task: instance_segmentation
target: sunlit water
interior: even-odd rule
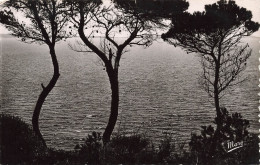
[[[215,114],[214,106],[212,101],[203,90],[199,88],[198,78],[201,71],[199,57],[193,54],[187,54],[182,50],[159,40],[147,49],[136,46],[128,49],[129,51],[123,55],[120,67],[119,77],[120,85],[120,101],[119,116],[115,132],[128,134],[135,133],[142,133],[158,142],[166,133],[171,133],[176,142],[188,142],[192,133],[198,133],[202,125],[212,124]],[[63,42],[57,45],[57,54],[60,65],[61,75],[55,87],[46,100],[42,109],[40,119],[40,128],[49,146],[65,149],[71,149],[92,131],[103,132],[109,117],[110,99],[110,90],[109,83],[106,73],[95,54],[84,54],[74,52],[68,48],[67,43]],[[37,98],[41,91],[41,83],[46,84],[52,75],[52,65],[47,47],[43,45],[21,43],[14,38],[2,37],[1,42],[1,91],[1,111],[19,116],[28,123],[31,123],[32,114]],[[257,114],[258,98],[258,62],[260,46],[258,42],[259,38],[250,37],[245,40],[254,50],[249,60],[247,69],[245,73],[248,77],[247,81],[230,90],[228,94],[221,100],[222,104],[232,112],[240,112],[244,118],[249,119],[251,124],[250,131],[257,132],[259,127]]]

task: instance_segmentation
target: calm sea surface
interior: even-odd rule
[[[144,133],[158,142],[165,133],[171,133],[176,142],[188,142],[192,133],[199,132],[200,126],[212,124],[215,114],[213,103],[208,97],[206,92],[199,88],[198,79],[201,70],[198,56],[194,54],[187,54],[183,51],[162,41],[158,41],[148,48],[138,47],[132,47],[123,55],[120,67],[119,77],[120,85],[120,99],[119,118],[114,132],[129,134],[134,133]],[[71,149],[92,131],[103,132],[109,117],[110,105],[110,90],[108,78],[99,60],[95,54],[86,54],[73,52],[64,41],[57,45],[57,54],[60,65],[61,76],[56,86],[47,98],[42,109],[40,119],[40,128],[49,146],[65,149]],[[25,44],[12,37],[1,36],[1,56],[0,60],[1,70],[0,80],[1,84],[1,112],[17,115],[30,124],[32,114],[37,98],[41,91],[41,83],[46,84],[52,75],[52,65],[47,47],[43,45],[31,44]],[[252,132],[257,132],[259,127],[258,118],[258,84],[259,72],[257,71],[260,46],[258,38],[251,37],[244,40],[249,43],[253,51],[252,55],[249,60],[245,75],[249,76],[247,81],[230,90],[220,102],[232,112],[240,112],[245,118],[250,120]]]

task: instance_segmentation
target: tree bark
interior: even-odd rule
[[[46,98],[50,92],[54,87],[60,75],[59,72],[59,67],[55,51],[54,46],[55,45],[51,45],[50,47],[49,45],[50,50],[50,54],[52,59],[54,69],[54,73],[51,80],[45,88],[42,83],[42,87],[43,89],[42,91],[38,98],[33,114],[32,121],[33,129],[36,134],[40,139],[43,143],[44,146],[47,147],[46,143],[40,131],[39,126],[39,118],[42,106]]]
[[[213,137],[209,155],[211,159],[214,156],[216,148],[217,148],[218,139],[220,134],[220,131],[222,126],[221,117],[221,113],[219,99],[219,89],[218,85],[219,79],[220,61],[220,58],[221,52],[219,52],[218,58],[216,62],[214,63],[216,64],[215,71],[214,89],[214,100],[216,111],[216,129]]]
[[[219,43],[218,48],[218,52],[217,57],[215,61],[216,66],[215,67],[215,72],[214,89],[214,99],[216,111],[217,118],[216,122],[217,126],[217,129],[221,124],[220,118],[219,120],[221,114],[219,100],[219,88],[218,83],[219,85],[220,64],[221,60],[222,52],[221,44],[223,39],[221,39],[221,41]]]
[[[107,69],[107,72],[109,79],[112,93],[111,98],[111,106],[109,120],[106,128],[103,134],[103,142],[106,143],[110,141],[110,138],[114,128],[115,127],[118,115],[119,99],[119,91],[118,74],[117,69],[115,70]]]
[[[218,120],[221,114],[219,100],[219,96],[218,89],[215,89],[214,92],[214,102],[216,110],[216,115],[217,119],[216,124],[219,125],[219,120]],[[214,88],[217,88],[219,87],[215,87],[215,86],[214,84]]]

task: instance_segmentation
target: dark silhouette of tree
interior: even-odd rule
[[[205,12],[196,12],[193,14],[186,13],[172,19],[173,26],[171,28],[168,32],[162,35],[162,38],[171,44],[179,46],[189,53],[198,53],[201,58],[201,62],[203,70],[201,78],[201,86],[205,89],[209,96],[214,98],[214,100],[216,111],[216,121],[217,127],[216,132],[218,132],[221,126],[220,116],[221,116],[220,104],[219,100],[223,95],[226,89],[239,83],[245,80],[241,77],[241,73],[245,70],[247,61],[251,54],[251,50],[247,44],[243,44],[241,40],[244,37],[249,35],[258,30],[259,24],[251,20],[252,16],[251,12],[242,7],[238,7],[234,0],[225,1],[227,0],[221,0],[214,4],[205,6]]]
[[[156,37],[158,36],[155,30],[158,26],[162,27],[163,25],[159,16],[155,17],[148,13],[146,9],[141,10],[135,2],[133,1],[114,0],[112,5],[108,7],[102,5],[98,6],[99,1],[80,1],[69,1],[71,6],[70,9],[71,18],[74,25],[77,29],[79,36],[83,42],[78,50],[74,47],[76,51],[89,52],[94,52],[100,58],[103,63],[108,76],[112,93],[111,98],[111,107],[109,120],[106,128],[103,134],[103,142],[105,143],[109,141],[117,120],[118,115],[119,97],[119,90],[118,73],[120,61],[122,56],[128,47],[130,47],[134,45],[149,46]],[[96,36],[100,36],[100,40],[101,46],[97,45],[92,39]],[[180,11],[186,10],[187,6],[183,5],[184,7],[180,6]],[[88,46],[86,50],[82,50],[82,45]],[[92,26],[88,26],[90,21]],[[186,4],[186,1],[181,1]]]
[[[183,13],[183,11],[187,10],[189,6],[189,3],[184,0],[159,0],[155,1],[147,0],[132,0],[128,1],[124,0],[114,0],[114,1],[118,7],[123,8],[125,12],[133,12],[138,13],[140,17],[141,16],[147,20],[152,20],[158,23],[158,18],[164,18],[168,19],[173,17],[177,14]]]
[[[8,30],[12,32],[12,35],[22,39],[20,40],[27,43],[31,43],[35,42],[40,44],[44,44],[48,45],[53,65],[54,71],[53,75],[49,83],[45,86],[41,84],[42,88],[42,92],[39,96],[33,113],[32,122],[34,132],[38,135],[46,147],[46,144],[43,138],[39,128],[39,117],[42,106],[46,98],[50,92],[54,87],[60,75],[59,71],[59,67],[55,51],[55,44],[59,41],[68,37],[64,28],[66,25],[68,20],[68,16],[64,13],[65,9],[63,5],[56,0],[9,0],[4,3],[4,8],[0,12],[0,21]],[[15,16],[19,15],[19,17]]]

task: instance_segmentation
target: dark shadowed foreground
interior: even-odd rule
[[[5,164],[106,164],[110,163],[115,164],[133,164],[142,163],[163,164],[167,163],[174,164],[200,164],[205,165],[209,164],[209,161],[205,155],[210,154],[207,150],[213,141],[212,140],[214,133],[214,128],[210,126],[202,127],[201,135],[192,135],[192,138],[189,144],[190,148],[189,150],[184,149],[182,144],[175,143],[171,136],[167,135],[163,138],[158,146],[154,146],[154,142],[142,135],[134,134],[130,136],[119,135],[113,136],[111,141],[105,146],[103,146],[101,134],[94,132],[86,137],[80,144],[75,145],[74,150],[68,151],[58,150],[51,148],[45,149],[42,143],[34,133],[31,127],[23,122],[20,118],[2,114],[0,115],[1,155],[0,163]],[[220,165],[241,164],[253,164],[257,163],[259,159],[258,144],[259,140],[256,134],[247,133],[248,121],[244,119],[238,114],[229,115],[227,111],[223,111],[223,125],[225,125],[225,131],[223,128],[216,151],[213,155],[213,159],[210,160],[210,164]],[[227,153],[220,143],[227,139],[231,140],[235,138],[239,138],[244,140],[244,147],[228,153]],[[231,135],[232,138],[227,138],[227,135]],[[230,132],[230,130],[234,130],[235,132]]]

